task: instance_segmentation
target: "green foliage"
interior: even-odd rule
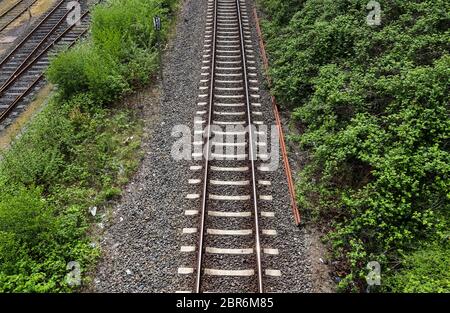
[[[20,139],[15,142],[9,151],[5,152],[0,167],[0,188],[2,195],[0,202],[0,292],[50,292],[71,290],[64,280],[67,273],[66,266],[69,261],[78,261],[83,271],[88,268],[99,252],[91,247],[85,233],[89,226],[88,207],[101,203],[120,194],[120,182],[134,170],[137,164],[136,151],[140,143],[139,126],[131,112],[123,110],[117,112],[99,108],[88,95],[80,95],[65,103],[58,103],[55,98],[34,120]]]
[[[124,108],[112,109],[105,105],[121,97],[132,89],[149,82],[151,76],[157,69],[156,39],[152,26],[152,16],[158,14],[166,23],[176,4],[177,0],[114,0],[96,7],[92,19],[92,37],[70,49],[61,53],[53,59],[47,73],[48,79],[59,87],[57,96],[51,98],[49,103],[33,120],[24,132],[1,157],[0,166],[0,286],[0,292],[68,292],[75,288],[68,285],[65,278],[68,273],[67,264],[73,261],[80,263],[81,274],[86,274],[100,252],[91,245],[88,233],[91,222],[96,221],[88,212],[88,207],[101,205],[121,194],[121,187],[127,180],[138,164],[142,125],[132,111]],[[165,29],[162,40],[167,36]]]
[[[403,262],[403,268],[398,272],[387,280],[386,285],[386,290],[394,292],[403,292],[413,293],[434,292],[446,293],[450,292],[450,273],[448,270],[448,264],[450,264],[450,248],[448,242],[444,245],[435,244],[417,251],[406,256]]]
[[[76,260],[86,267],[97,252],[90,247],[85,239],[81,240],[81,236],[86,228],[85,218],[79,210],[57,213],[54,204],[44,198],[41,190],[33,187],[26,188],[19,184],[15,185],[1,186],[3,196],[0,202],[0,292],[39,292],[66,291],[70,290],[64,279],[68,260]],[[68,218],[74,221],[72,225],[67,223]]]
[[[109,56],[97,53],[92,47],[93,45],[88,42],[85,42],[76,46],[72,49],[62,52],[52,61],[51,65],[47,71],[47,76],[52,83],[56,84],[59,88],[63,97],[68,99],[77,93],[84,92],[89,92],[97,103],[110,102],[116,99],[129,88],[128,84],[125,79],[121,74],[120,66],[114,59]]]
[[[39,238],[39,235],[47,231],[52,228],[52,212],[45,204],[44,200],[40,198],[41,194],[40,190],[34,188],[26,189],[19,186],[17,190],[11,190],[2,197],[0,204],[0,231],[4,234],[14,234],[14,239],[21,240],[28,243],[32,246],[38,245],[43,238]]]
[[[285,14],[283,1],[264,0],[270,19],[264,22],[263,27],[267,40],[274,86],[273,91],[287,109],[292,110],[293,124],[301,128],[301,135],[291,138],[310,153],[310,160],[300,174],[298,185],[298,198],[302,208],[310,208],[312,217],[334,220],[333,229],[327,237],[347,276],[341,285],[344,289],[364,289],[365,264],[375,259],[387,268],[403,255],[403,251],[411,251],[417,241],[432,242],[443,238],[448,228],[450,203],[449,102],[450,60],[448,39],[450,34],[448,27],[450,4],[446,1],[395,1],[382,3],[381,26],[370,26],[365,23],[367,1],[304,0]],[[279,19],[276,11],[272,15],[272,9],[277,9],[290,20]]]
[[[170,15],[175,9],[177,1],[159,0],[148,1],[144,0],[113,0],[95,7],[92,12],[91,38],[74,48],[59,54],[51,63],[47,72],[47,79],[59,87],[62,96],[67,99],[78,93],[89,92],[96,103],[109,103],[119,98],[129,90],[148,83],[158,66],[157,35],[153,27],[153,17],[157,15],[161,17],[163,25],[168,25]],[[167,36],[168,27],[164,27],[160,35],[160,40],[164,41]]]
[[[126,145],[121,142],[128,139],[113,135],[115,131],[127,131],[133,124],[133,117],[130,112],[123,110],[113,113],[95,106],[93,100],[87,95],[80,95],[67,102],[61,104],[56,101],[50,103],[44,112],[36,118],[36,126],[32,126],[15,144],[10,152],[6,153],[0,167],[1,172],[10,180],[29,186],[37,184],[44,187],[45,191],[56,192],[59,187],[55,182],[67,184],[75,183],[79,186],[88,186],[99,190],[110,183],[109,172],[128,171],[127,165],[114,158],[126,159],[131,155],[130,150],[135,150],[138,138],[128,141]],[[42,144],[41,138],[45,138],[45,145]]]
[[[270,12],[270,18],[275,21],[279,25],[286,25],[290,20],[297,10],[302,6],[305,1],[303,0],[286,0],[282,1],[276,0],[260,0],[267,12]]]

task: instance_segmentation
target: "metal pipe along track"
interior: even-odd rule
[[[257,167],[259,161],[258,146],[266,145],[255,126],[264,123],[256,118],[261,115],[258,90],[258,85],[255,56],[251,40],[250,26],[245,1],[239,0],[208,0],[204,50],[197,114],[194,124],[203,130],[194,130],[194,157],[199,157],[202,165],[191,166],[192,171],[202,171],[202,178],[189,179],[189,183],[201,187],[200,193],[187,194],[186,199],[199,206],[198,210],[188,210],[185,215],[198,215],[198,228],[184,228],[183,233],[187,235],[198,234],[196,245],[180,247],[182,252],[195,252],[195,267],[180,267],[177,272],[182,275],[190,274],[194,276],[193,292],[235,292],[239,290],[251,292],[264,292],[264,273],[268,276],[280,276],[279,270],[266,269],[263,274],[262,254],[278,255],[278,250],[272,247],[263,249],[261,236],[273,236],[277,231],[270,229],[260,229],[260,216],[273,217],[273,212],[261,212],[259,206],[260,201],[271,201],[272,196],[259,191],[271,185],[270,181],[262,179]]]

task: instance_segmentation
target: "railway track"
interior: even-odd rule
[[[89,19],[89,12],[86,8],[82,8],[80,23],[70,24],[66,21],[70,13],[66,4],[70,1],[62,0],[56,3],[34,26],[31,30],[0,62],[0,127],[4,128],[11,122],[14,117],[20,113],[24,106],[31,98],[42,83],[44,77],[44,73],[49,64],[49,56],[60,48],[73,45],[88,29]]]
[[[275,229],[265,229],[261,227],[261,219],[274,218],[274,213],[269,210],[261,210],[261,206],[267,209],[272,198],[270,191],[271,181],[266,179],[265,174],[269,170],[262,162],[268,157],[258,152],[260,147],[267,146],[266,133],[256,128],[263,124],[259,91],[259,84],[256,65],[256,56],[251,38],[250,23],[245,1],[241,0],[209,0],[208,4],[203,61],[194,132],[194,150],[193,157],[198,159],[196,165],[190,166],[194,177],[188,181],[198,192],[189,194],[185,197],[191,201],[191,209],[185,211],[185,215],[199,217],[193,221],[195,227],[183,228],[183,235],[193,236],[191,245],[181,245],[181,253],[195,253],[195,266],[180,267],[177,272],[181,275],[190,275],[192,287],[180,292],[264,292],[267,279],[282,276],[279,270],[267,267],[275,262],[265,262],[265,258],[272,258],[278,254],[278,250],[271,245],[270,237],[277,235]]]
[[[0,12],[0,32],[1,32],[7,27],[15,20],[21,16],[23,14],[28,11],[29,8],[37,2],[37,0],[17,0],[12,6],[8,7]]]

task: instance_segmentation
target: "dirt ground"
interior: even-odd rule
[[[0,15],[7,11],[10,8],[20,0],[2,0],[0,4],[1,4],[0,9]]]
[[[45,85],[35,97],[33,101],[27,105],[25,111],[20,114],[9,127],[2,131],[0,131],[0,151],[8,149],[13,139],[17,137],[22,132],[25,125],[36,113],[40,111],[48,100],[53,87],[49,84]]]
[[[311,262],[311,267],[313,286],[313,292],[320,293],[331,293],[336,292],[336,286],[332,279],[330,275],[330,269],[328,263],[328,252],[325,246],[321,241],[322,233],[314,227],[310,225],[306,226],[307,237],[308,245],[307,243],[308,252]]]
[[[26,12],[10,24],[0,35],[0,57],[14,42],[17,38],[24,34],[35,21],[42,15],[49,10],[49,8],[58,0],[38,0],[31,8],[31,13],[32,17],[30,20],[28,13]],[[2,8],[0,9],[0,13],[5,11],[11,6],[15,4],[18,0],[2,0]]]

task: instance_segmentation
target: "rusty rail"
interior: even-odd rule
[[[292,210],[296,224],[299,225],[301,221],[300,215],[296,201],[295,191],[295,187],[293,181],[292,174],[289,162],[287,155],[287,151],[284,138],[284,134],[280,117],[278,105],[274,96],[272,94],[271,97],[274,115],[276,120],[277,127],[280,140],[280,144],[283,160],[285,167],[285,172],[287,179],[288,187],[290,195],[291,201]],[[258,35],[259,39],[259,43],[265,69],[265,75],[267,79],[269,87],[272,88],[272,81],[268,72],[269,64],[266,51],[263,37],[256,8],[254,8],[253,12]]]

